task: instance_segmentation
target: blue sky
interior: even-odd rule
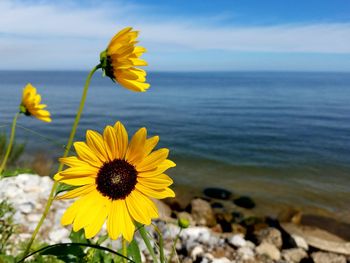
[[[97,63],[99,52],[103,50],[112,36],[124,26],[132,26],[141,32],[140,37],[141,44],[149,50],[144,59],[149,60],[149,69],[160,71],[188,71],[275,70],[350,71],[350,1],[346,0],[278,0],[234,0],[170,1],[158,0],[140,1],[130,0],[126,1],[70,0],[53,1],[45,0],[0,0],[0,69],[49,70],[87,70]]]

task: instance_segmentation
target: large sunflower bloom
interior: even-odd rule
[[[113,80],[117,82],[124,87],[133,91],[140,92],[146,91],[150,86],[150,84],[146,83],[146,71],[135,67],[138,66],[147,66],[147,62],[139,58],[146,50],[144,47],[136,46],[137,42],[138,31],[132,31],[132,27],[126,27],[115,35],[110,42],[106,50],[102,52],[100,56],[101,66],[105,74]]]
[[[92,238],[98,233],[107,219],[107,231],[111,239],[116,239],[121,235],[128,241],[132,240],[135,229],[134,221],[147,225],[151,224],[151,219],[158,217],[157,207],[150,198],[160,199],[175,196],[174,192],[168,187],[173,183],[172,179],[164,173],[168,168],[174,167],[175,163],[167,159],[170,150],[164,148],[153,151],[159,140],[158,135],[147,139],[146,127],[139,129],[128,144],[128,135],[123,125],[119,121],[113,126],[107,126],[102,135],[89,129],[86,134],[86,142],[75,142],[74,146],[78,157],[71,157],[61,158],[60,162],[70,167],[55,175],[54,179],[60,182],[79,187],[58,197],[58,199],[68,199],[79,197],[65,212],[61,220],[62,225],[73,224],[73,230],[78,231],[84,227],[86,238]]]
[[[44,109],[48,106],[44,104],[40,104],[41,102],[41,97],[37,92],[35,87],[34,87],[29,83],[28,83],[23,90],[22,99],[20,107],[20,111],[26,115],[29,116],[33,116],[36,118],[45,122],[51,122],[50,112]]]

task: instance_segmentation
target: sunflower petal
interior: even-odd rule
[[[100,204],[100,203],[95,201],[98,199],[100,194],[96,191],[94,191],[89,194],[86,197],[85,201],[80,206],[77,213],[73,223],[73,231],[78,231],[90,223],[92,218],[91,216],[92,212],[96,210]]]
[[[139,191],[147,196],[152,197],[157,199],[161,199],[169,197],[175,197],[175,193],[169,188],[165,188],[164,190],[158,190],[150,188],[145,186],[139,182],[138,182],[135,187]]]
[[[117,158],[117,140],[116,133],[115,129],[111,126],[107,126],[104,130],[103,136],[105,148],[106,150],[110,161],[112,161]]]
[[[95,184],[95,178],[93,177],[88,177],[85,176],[81,177],[71,177],[73,178],[67,177],[63,177],[59,179],[59,182],[64,183],[70,185],[76,186],[80,186],[92,184]]]
[[[121,226],[121,217],[123,216],[121,212],[120,205],[120,203],[123,201],[118,200],[116,201],[112,201],[111,206],[111,208],[109,212],[107,224],[107,230],[110,238],[114,240],[118,238],[120,236],[122,227]]]
[[[164,172],[168,169],[176,166],[176,164],[172,161],[168,159],[166,159],[155,168],[151,170],[143,171],[139,171],[138,177],[151,177],[156,176],[163,173]]]
[[[67,157],[59,158],[59,161],[63,164],[71,167],[80,166],[85,166],[89,164],[81,160],[74,156],[70,156],[72,157]]]
[[[105,148],[104,142],[102,136],[97,132],[92,130],[88,130],[86,133],[86,138],[87,144],[89,147],[101,161],[102,162],[104,162],[108,160],[108,156],[106,151]]]
[[[155,147],[157,145],[159,141],[159,136],[154,136],[146,140],[145,144],[144,157],[150,154],[151,152]]]
[[[144,148],[146,140],[147,132],[146,128],[140,128],[133,136],[126,153],[125,158],[127,161],[131,163],[136,165],[143,156]]]
[[[93,166],[98,167],[98,168],[102,166],[102,162],[101,161],[89,147],[85,142],[75,142],[74,145],[74,147],[79,157],[79,158]]]
[[[144,199],[148,197],[143,196],[136,191],[132,191],[129,195],[125,200],[127,205],[128,210],[133,219],[138,222],[144,224],[149,225],[151,222],[151,218],[148,212],[148,206],[147,208],[148,203]]]
[[[118,121],[114,126],[115,131],[116,129],[117,147],[117,159],[124,159],[127,150],[128,144],[128,134],[124,126],[121,122]]]
[[[122,230],[122,234],[125,239],[129,242],[131,242],[132,241],[135,229],[135,226],[130,215],[126,205],[126,203],[124,200],[120,202],[121,204],[121,216]]]
[[[67,193],[64,194],[56,197],[57,200],[68,199],[77,198],[75,197],[83,196],[87,194],[96,189],[96,185],[84,185],[86,186],[79,187],[67,192]]]
[[[93,219],[92,218],[91,223],[86,226],[85,227],[85,237],[88,239],[93,237],[99,232],[103,225],[107,217],[108,213],[107,214],[107,209],[105,205],[101,205],[98,210],[94,211],[92,215]]]
[[[170,177],[165,174],[163,174],[153,177],[144,178],[140,177],[137,178],[137,181],[150,188],[157,189],[163,189],[167,187],[173,183],[173,181]]]
[[[165,148],[163,148],[153,152],[143,159],[142,162],[136,165],[138,171],[145,171],[150,170],[155,168],[160,164],[167,158],[169,154],[169,150]]]

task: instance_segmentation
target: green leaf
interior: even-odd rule
[[[14,257],[12,256],[0,254],[0,263],[14,263],[16,262]]]
[[[55,195],[56,197],[59,193],[72,190],[80,186],[74,186],[62,183],[59,183],[59,184],[56,191]]]
[[[33,252],[23,258],[16,263],[24,262],[25,259],[36,254],[56,256],[57,258],[62,260],[67,263],[72,263],[83,262],[87,259],[86,255],[81,247],[88,247],[109,252],[109,254],[113,254],[126,259],[131,262],[136,262],[124,256],[120,253],[113,250],[109,248],[97,245],[92,244],[78,243],[61,243],[58,244],[47,246]]]
[[[140,263],[141,263],[141,255],[140,250],[137,243],[135,239],[133,239],[131,243],[129,245],[127,249],[128,257],[131,257],[135,262]]]
[[[68,237],[71,239],[72,243],[89,243],[89,239],[88,241],[85,237],[84,230],[82,229],[80,230],[76,232],[75,233],[72,229],[70,236]]]
[[[3,177],[11,177],[16,176],[23,173],[27,173],[32,174],[33,172],[33,170],[28,168],[19,168],[15,169],[7,169],[2,173]]]
[[[42,255],[50,255],[55,256],[59,259],[67,263],[76,263],[78,259],[82,258],[86,255],[85,254],[82,248],[78,246],[70,246],[69,244],[55,247],[51,247],[47,249],[40,253]]]

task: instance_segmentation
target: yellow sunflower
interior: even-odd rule
[[[20,111],[26,115],[29,116],[33,116],[40,120],[44,121],[45,122],[51,122],[50,112],[44,109],[48,106],[44,104],[40,104],[41,102],[41,97],[37,92],[35,87],[34,87],[29,83],[28,83],[23,90],[22,99],[20,107]]]
[[[120,31],[113,37],[105,51],[101,52],[100,57],[101,66],[105,74],[106,75],[126,88],[138,92],[145,92],[150,86],[150,84],[146,83],[146,72],[141,69],[135,67],[137,66],[147,66],[147,62],[139,57],[147,50],[143,47],[139,46],[135,46],[138,42],[136,40],[138,35],[138,31],[132,31],[132,27],[127,27]]]
[[[107,126],[102,135],[95,131],[90,130],[86,131],[86,142],[75,142],[74,145],[77,156],[61,158],[60,162],[70,167],[55,175],[54,179],[60,182],[79,187],[58,197],[58,199],[69,199],[79,197],[65,212],[61,220],[62,225],[73,224],[73,230],[78,231],[84,227],[86,238],[92,238],[98,233],[107,219],[107,231],[111,239],[116,239],[121,235],[128,241],[132,240],[135,229],[134,222],[138,222],[147,225],[151,224],[151,219],[158,217],[157,207],[150,198],[160,199],[175,196],[174,192],[168,187],[173,183],[172,179],[164,173],[168,168],[174,167],[175,163],[168,159],[169,150],[164,148],[153,151],[159,140],[158,135],[147,139],[147,128],[140,128],[134,135],[129,144],[127,131],[121,123],[117,122],[114,126]]]

